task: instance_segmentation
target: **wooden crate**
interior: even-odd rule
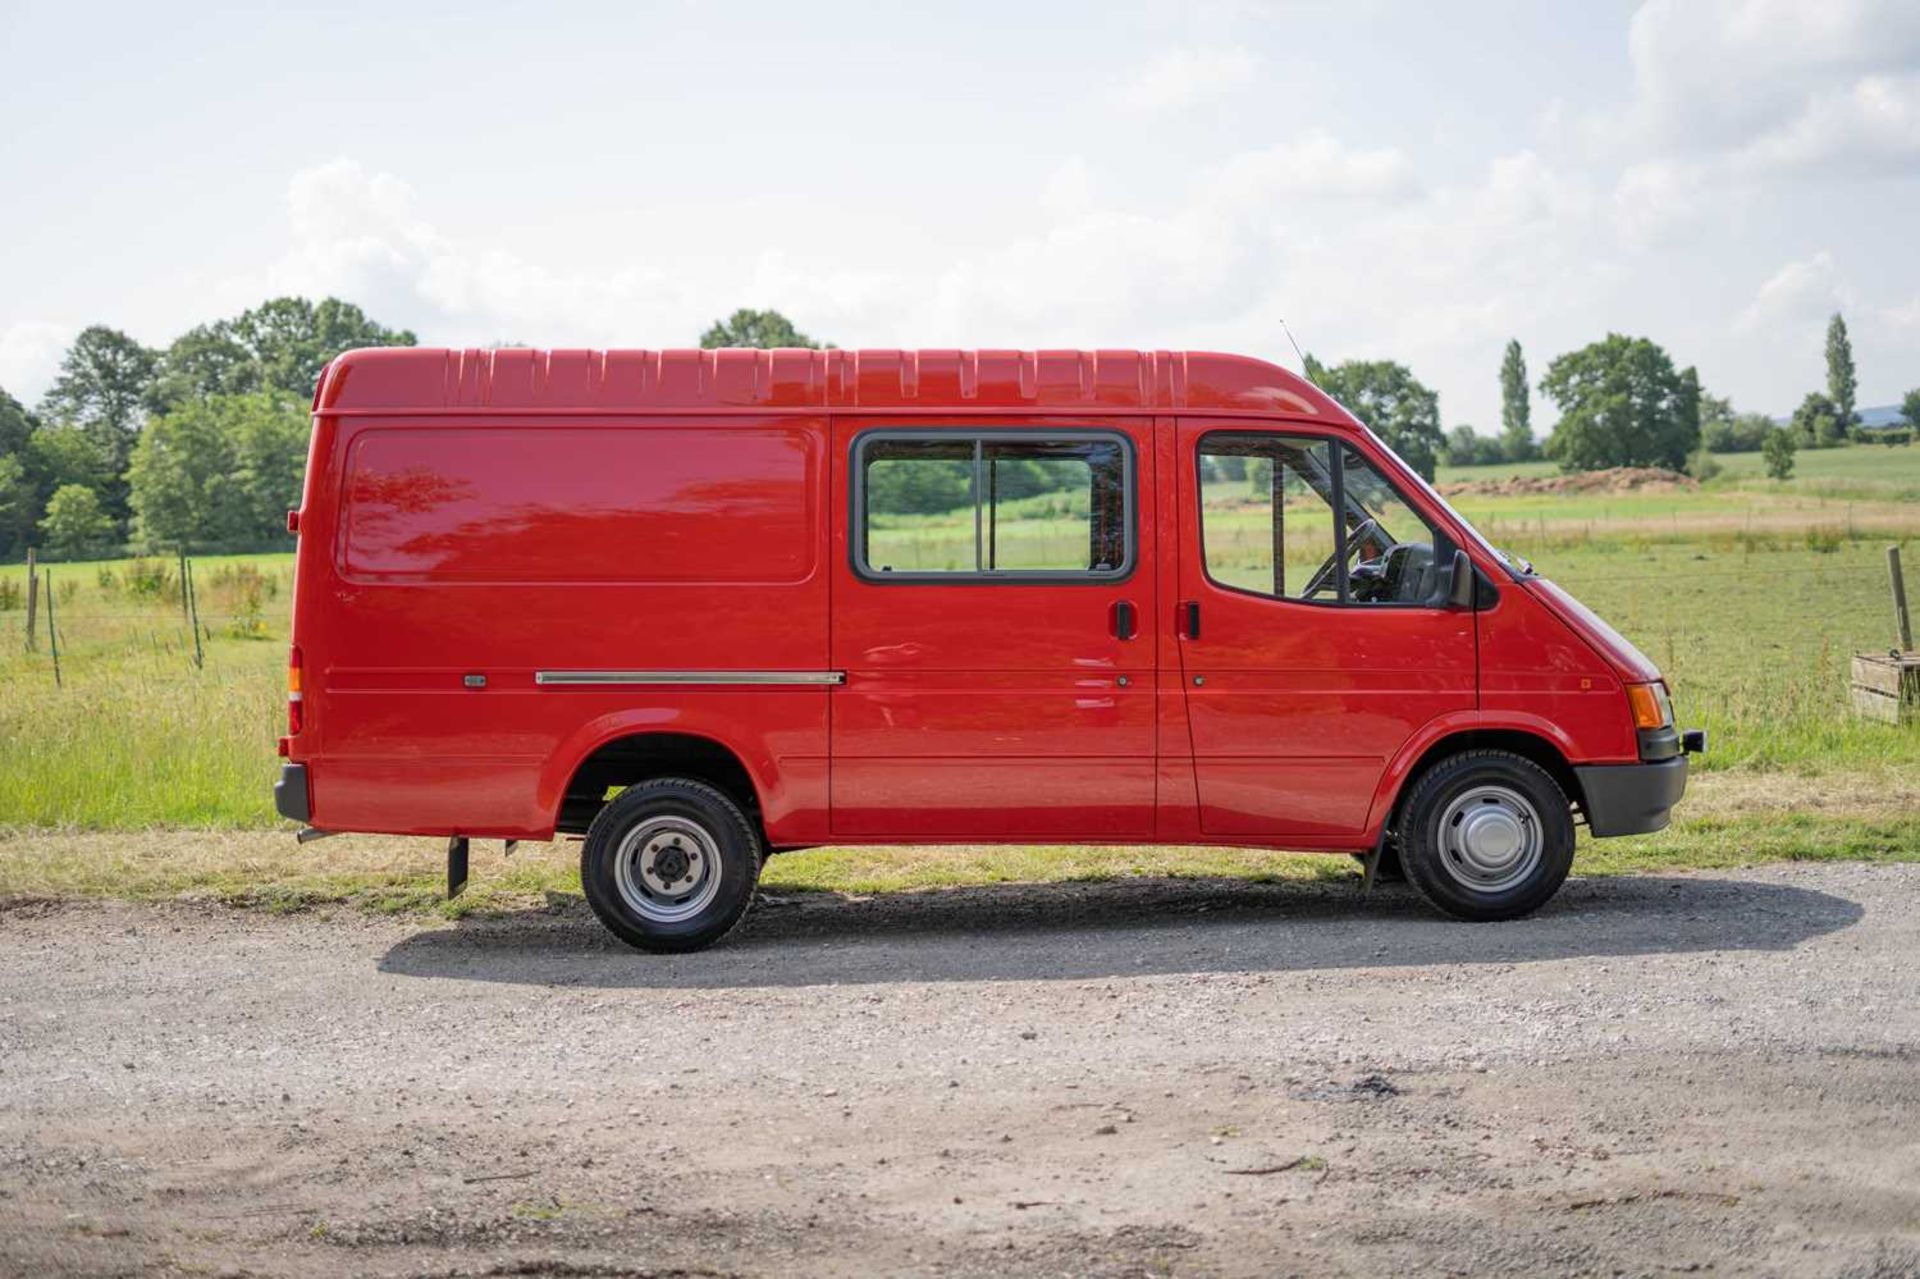
[[[1909,652],[1902,654],[1855,654],[1852,660],[1850,693],[1855,712],[1865,717],[1889,723],[1899,723],[1920,719],[1920,653]]]

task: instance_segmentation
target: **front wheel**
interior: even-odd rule
[[[671,953],[699,950],[721,939],[741,920],[753,898],[761,861],[761,841],[752,823],[731,799],[713,786],[688,779],[655,779],[629,787],[603,808],[590,827],[580,855],[583,892],[599,920],[624,942],[647,951]]]
[[[1524,757],[1500,750],[1464,752],[1437,763],[1417,780],[1403,807],[1399,835],[1407,875],[1429,901],[1447,914],[1473,921],[1504,920],[1529,914],[1551,898],[1569,873],[1576,842],[1569,800],[1546,770]]]

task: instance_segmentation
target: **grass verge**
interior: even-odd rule
[[[110,833],[25,829],[0,835],[0,902],[91,899],[203,901],[280,913],[329,906],[450,918],[522,910],[579,893],[575,843],[524,846],[509,860],[493,845],[475,846],[471,887],[460,899],[444,902],[442,845],[431,841],[349,836],[300,847],[281,831],[166,830]],[[1855,774],[1839,778],[1701,776],[1680,823],[1659,835],[1581,843],[1574,871],[1585,876],[1734,868],[1786,861],[1920,862],[1920,780],[1893,774]],[[1355,878],[1359,870],[1349,857],[1204,847],[966,846],[901,848],[824,848],[779,856],[769,863],[762,883],[770,892],[826,892],[863,895],[1014,883],[1098,882],[1134,878],[1221,879],[1274,882]]]

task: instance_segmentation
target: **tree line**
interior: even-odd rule
[[[1920,388],[1907,393],[1902,408],[1905,427],[1863,432],[1855,402],[1857,379],[1845,319],[1836,313],[1829,322],[1826,341],[1827,386],[1808,394],[1786,424],[1777,424],[1765,414],[1736,412],[1730,400],[1705,393],[1694,367],[1679,368],[1659,343],[1617,333],[1552,360],[1537,387],[1559,410],[1559,418],[1543,442],[1533,434],[1530,390],[1524,353],[1518,340],[1508,342],[1499,370],[1503,421],[1498,434],[1482,435],[1466,424],[1442,433],[1437,396],[1402,365],[1392,361],[1350,361],[1330,368],[1307,356],[1307,376],[1367,423],[1422,475],[1432,479],[1435,464],[1482,465],[1549,459],[1568,473],[1618,467],[1663,467],[1705,479],[1718,472],[1715,453],[1764,452],[1767,472],[1778,480],[1789,477],[1798,448],[1828,448],[1859,440],[1907,443],[1920,428]]]
[[[415,344],[415,334],[371,321],[358,306],[336,299],[281,297],[230,317],[194,327],[163,348],[151,348],[109,325],[88,326],[65,352],[54,385],[32,411],[0,388],[0,557],[12,558],[34,544],[66,558],[105,554],[127,546],[143,551],[260,549],[280,544],[286,509],[297,504],[309,433],[308,409],[317,374],[337,353],[357,346]]]
[[[79,558],[120,552],[249,551],[284,546],[284,513],[298,502],[310,431],[309,407],[318,374],[340,352],[359,347],[416,345],[414,332],[378,323],[352,302],[280,296],[229,318],[196,326],[161,348],[148,347],[113,326],[93,325],[82,331],[63,355],[55,384],[31,410],[0,387],[0,560],[18,558],[31,545],[58,557]],[[702,346],[816,346],[776,311],[739,310],[702,334]]]
[[[64,355],[53,387],[31,411],[0,388],[0,558],[15,558],[33,544],[65,557],[135,551],[241,551],[280,546],[285,510],[297,504],[309,432],[308,409],[316,378],[328,361],[352,347],[415,345],[412,331],[384,326],[345,300],[280,297],[234,316],[194,327],[163,348],[148,348],[122,331],[100,324],[84,329]],[[1560,412],[1544,443],[1534,436],[1527,362],[1519,341],[1508,342],[1499,370],[1502,411],[1500,432],[1483,436],[1467,425],[1442,430],[1438,395],[1394,360],[1350,360],[1330,366],[1307,354],[1306,375],[1369,425],[1418,472],[1431,479],[1438,464],[1471,465],[1549,459],[1568,472],[1627,466],[1659,466],[1709,478],[1715,453],[1762,451],[1775,478],[1790,476],[1796,449],[1836,446],[1859,436],[1855,370],[1846,322],[1836,313],[1826,333],[1826,388],[1809,393],[1784,426],[1704,392],[1694,367],[1681,368],[1651,339],[1615,334],[1551,360],[1537,387]],[[739,309],[701,333],[701,347],[823,347],[776,310]],[[1049,491],[1061,478],[1037,465],[1009,468],[1009,497]],[[1902,403],[1907,430],[1875,433],[1885,440],[1910,438],[1920,426],[1920,388]]]

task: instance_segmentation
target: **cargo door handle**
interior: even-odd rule
[[[1115,602],[1111,609],[1110,624],[1113,636],[1122,641],[1132,640],[1137,633],[1137,613],[1133,603],[1124,600]]]
[[[1185,601],[1181,607],[1181,615],[1182,637],[1191,640],[1198,640],[1201,634],[1200,615],[1200,605],[1198,601]]]

